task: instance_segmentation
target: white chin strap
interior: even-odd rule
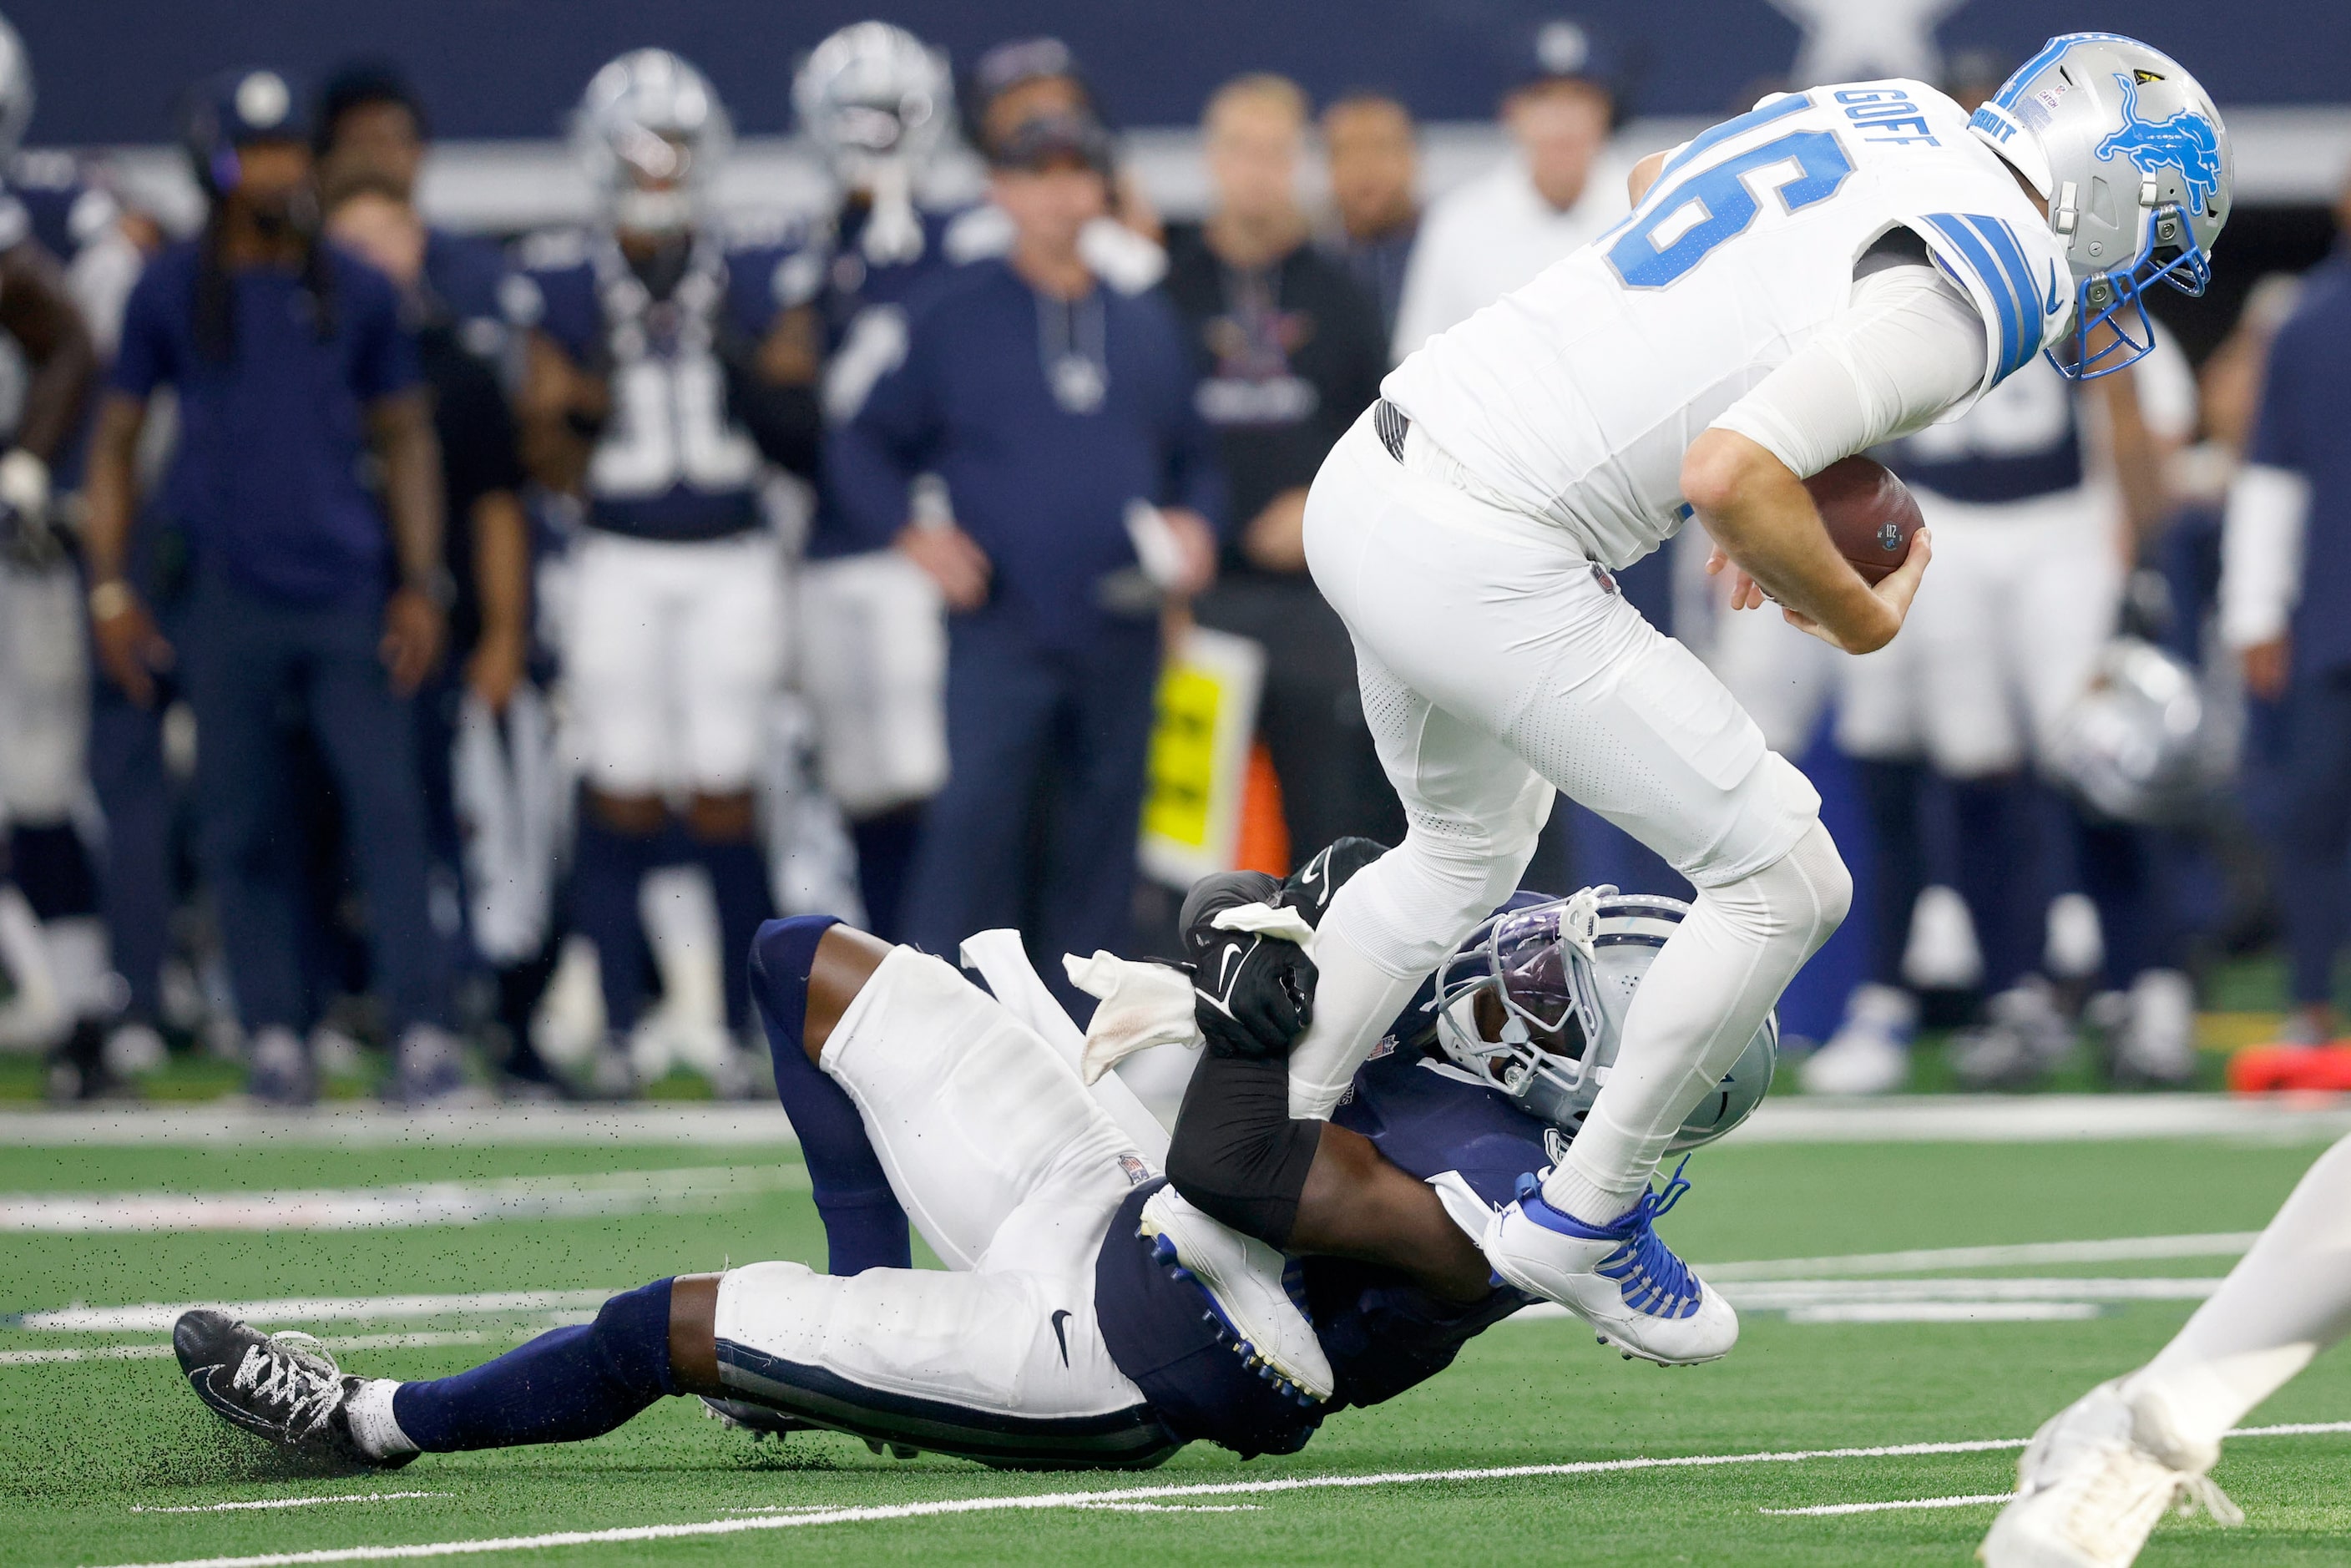
[[[925,234],[912,197],[912,172],[906,159],[893,156],[873,159],[868,166],[872,206],[861,237],[861,248],[869,263],[878,266],[906,264],[920,259],[925,248]]]
[[[692,226],[695,206],[691,193],[683,187],[654,191],[632,187],[619,193],[612,207],[616,226],[643,234],[672,234]]]

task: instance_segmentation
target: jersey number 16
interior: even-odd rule
[[[1692,270],[1714,249],[1748,230],[1760,211],[1759,190],[1773,193],[1790,214],[1833,196],[1854,168],[1834,134],[1825,131],[1795,131],[1684,176],[1672,187],[1645,203],[1646,213],[1607,249],[1609,262],[1625,286],[1644,289],[1667,287]]]

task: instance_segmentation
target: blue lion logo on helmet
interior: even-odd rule
[[[2123,125],[2104,138],[2093,155],[2102,161],[2118,152],[2126,155],[2144,174],[2165,165],[2179,168],[2188,189],[2192,210],[2201,215],[2219,189],[2222,174],[2218,130],[2210,119],[2186,109],[2158,121],[2138,116],[2136,83],[2128,74],[2115,73],[2123,89]]]

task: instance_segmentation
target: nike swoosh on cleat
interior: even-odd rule
[[[1073,1315],[1069,1309],[1057,1309],[1052,1312],[1050,1322],[1058,1342],[1065,1368],[1070,1365],[1070,1362],[1064,1323]]]
[[[234,1425],[264,1437],[277,1438],[280,1434],[266,1423],[255,1417],[233,1400],[218,1393],[213,1386],[213,1375],[231,1373],[231,1369],[224,1364],[213,1364],[191,1370],[187,1375],[193,1389],[203,1403]]]

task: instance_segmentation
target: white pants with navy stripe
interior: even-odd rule
[[[716,1324],[723,1381],[743,1396],[842,1430],[1006,1465],[1051,1467],[1155,1463],[1173,1448],[1137,1387],[1113,1364],[1095,1322],[1094,1262],[1114,1211],[1148,1172],[1134,1147],[1047,1041],[940,959],[901,946],[872,976],[826,1042],[820,1065],[850,1092],[902,1206],[948,1270],[873,1269],[850,1279],[818,1274],[795,1262],[768,1262],[728,1271],[720,1281]]]

